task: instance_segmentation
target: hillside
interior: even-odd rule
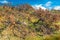
[[[60,10],[51,10],[52,13],[60,14]]]
[[[55,13],[51,11],[41,9],[41,7],[39,10],[35,10],[34,8],[27,4],[23,4],[25,5],[16,6],[16,7],[9,6],[3,5],[5,6],[0,6],[0,40],[60,40],[60,14],[59,14],[55,12]],[[60,13],[60,12],[59,11],[59,13]]]

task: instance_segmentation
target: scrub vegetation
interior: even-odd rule
[[[60,11],[58,10],[54,10],[48,11],[50,10],[45,10],[41,9],[41,8],[37,10],[38,9],[35,9],[31,6],[27,4],[23,4],[25,5],[15,6],[16,7],[12,6],[4,5],[5,6],[0,6],[0,40],[60,40]]]

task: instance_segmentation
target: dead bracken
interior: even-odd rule
[[[60,33],[59,29],[60,31],[60,14],[52,12],[55,10],[50,11],[48,10],[44,10],[40,8],[39,10],[36,10],[31,6],[27,4],[26,4],[19,6],[15,7],[9,6],[3,5],[5,6],[0,6],[0,40],[52,40],[54,37],[55,39],[54,40],[56,40],[57,37],[58,40],[60,40],[59,36],[60,38],[60,35],[57,35]],[[56,11],[58,11],[57,9]],[[59,11],[59,13],[60,13],[60,12]],[[46,37],[46,35],[47,35],[47,36]],[[48,38],[47,39],[47,37],[48,37]]]

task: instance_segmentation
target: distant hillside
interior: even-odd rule
[[[60,10],[51,10],[51,12],[56,14],[60,14]]]

